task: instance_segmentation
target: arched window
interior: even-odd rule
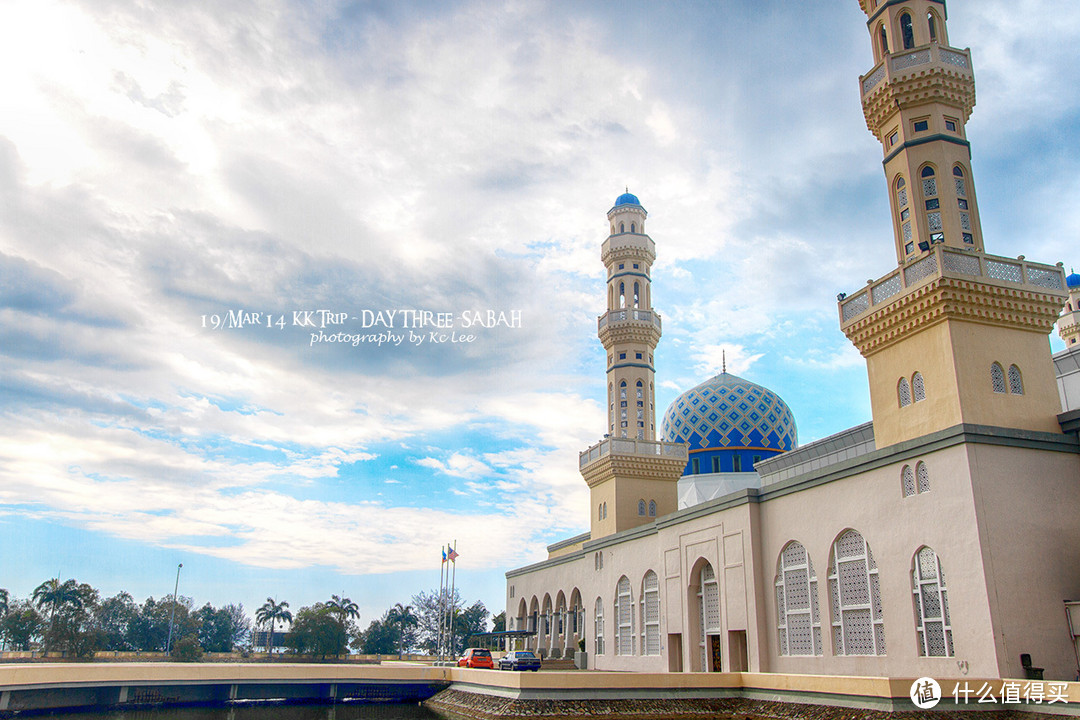
[[[816,575],[810,558],[804,547],[798,541],[791,541],[781,552],[775,581],[780,655],[822,655],[822,640],[819,613]]]
[[[1022,395],[1024,392],[1023,382],[1020,370],[1017,365],[1010,365],[1008,372],[1009,389],[1012,394]]]
[[[631,233],[636,233],[636,225],[637,224],[633,223],[631,225]]]
[[[910,220],[910,209],[908,206],[908,193],[905,180],[902,176],[897,178],[895,185],[896,205],[901,225],[901,232],[905,249],[905,254],[909,254],[914,251],[914,245],[912,241],[912,232]]]
[[[925,399],[925,390],[923,378],[920,372],[915,372],[912,378],[912,393],[914,402],[918,402]]]
[[[619,230],[620,233],[624,233],[625,231],[625,227],[624,223],[620,223]]]
[[[594,626],[595,648],[596,655],[604,655],[604,624],[603,603],[601,598],[597,597],[595,604]]]
[[[935,171],[933,167],[929,166],[925,166],[921,171],[920,175],[922,179],[923,194],[927,197],[935,197],[938,193],[937,189]]]
[[[633,292],[633,307],[637,309],[640,305],[640,298],[639,283],[635,281]]]
[[[641,616],[640,620],[642,629],[641,646],[642,655],[660,655],[660,599],[658,579],[656,573],[650,570],[644,576],[642,586]]]
[[[625,284],[622,282],[620,282],[619,287],[619,308],[621,309],[626,307],[626,297]]]
[[[903,49],[910,49],[914,47],[914,39],[911,16],[907,13],[903,13],[900,17],[900,26],[903,45]]]
[[[895,187],[897,192],[897,203],[898,207],[902,207],[906,206],[908,201],[907,199],[906,182],[902,176],[897,179]]]
[[[912,575],[912,585],[917,635],[920,655],[934,657],[952,657],[954,653],[946,584],[940,561],[935,552],[930,547],[924,547],[916,554]]]
[[[1007,392],[1007,388],[1005,382],[1005,375],[1002,367],[999,363],[994,362],[991,367],[991,377],[993,392],[1003,394]]]
[[[937,31],[937,22],[933,12],[928,10],[927,15],[927,21],[929,36],[931,42],[938,42]]]
[[[627,384],[625,380],[621,381],[619,386],[620,388],[620,400],[627,400]]]
[[[634,620],[632,593],[630,583],[627,577],[623,576],[617,584],[616,598],[614,603],[616,628],[616,638],[615,655],[635,655]]]
[[[606,519],[607,517],[607,510],[606,501],[602,503],[602,519]]]
[[[879,586],[878,570],[868,545],[858,531],[848,530],[834,542],[829,565],[828,579],[832,613],[833,650],[836,655],[886,655],[883,612]]]
[[[599,504],[598,505],[598,520],[602,520],[603,518],[603,504],[601,503]]]
[[[922,187],[927,213],[927,223],[930,234],[930,244],[944,242],[944,236],[942,230],[942,223],[936,178],[934,168],[927,166],[921,170]]]
[[[650,517],[656,517],[657,509],[655,500],[650,500],[648,508],[648,513]]]
[[[878,33],[880,50],[882,57],[883,57],[889,53],[887,34],[884,25],[879,25]]]
[[[916,473],[918,485],[918,493],[924,493],[930,491],[930,480],[928,470],[925,462],[919,461],[916,466]]]
[[[962,231],[963,240],[965,244],[974,244],[971,219],[968,211],[969,205],[965,173],[961,166],[955,165],[952,171],[954,178],[954,183],[958,206],[960,213],[960,223]]]
[[[915,495],[917,491],[914,472],[909,465],[904,465],[901,472],[901,476],[903,497],[909,497]]]
[[[638,505],[638,512],[639,516],[646,516],[646,504],[644,499],[640,499]]]
[[[906,407],[912,403],[909,383],[906,377],[901,377],[898,383],[898,401],[900,407]]]

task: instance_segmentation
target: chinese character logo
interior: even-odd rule
[[[914,681],[911,687],[909,695],[914,705],[920,709],[929,709],[935,707],[939,702],[941,698],[941,688],[937,681],[928,677],[923,677]]]

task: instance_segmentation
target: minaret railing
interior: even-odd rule
[[[1014,259],[953,249],[938,244],[929,254],[874,281],[870,281],[864,289],[839,299],[838,305],[841,325],[845,326],[871,310],[888,302],[905,291],[940,277],[951,277],[962,279],[977,277],[998,285],[1062,291],[1065,287],[1063,267],[1030,262],[1021,257]]]
[[[911,69],[936,62],[945,65],[951,65],[970,75],[971,67],[970,50],[960,50],[934,43],[900,53],[891,54],[860,79],[863,97],[869,94],[887,77],[908,75]]]
[[[659,315],[652,311],[628,308],[608,312],[598,317],[598,329],[601,329],[610,323],[632,321],[641,322],[646,324],[655,326],[657,329],[661,329],[661,321]]]
[[[607,438],[580,453],[579,458],[579,467],[583,468],[589,464],[601,458],[611,454],[630,456],[667,457],[687,462],[689,446],[684,443],[674,443],[626,438]]]

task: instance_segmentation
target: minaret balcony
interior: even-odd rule
[[[649,264],[655,261],[656,256],[655,243],[648,235],[637,233],[624,232],[610,236],[603,243],[601,249],[601,259],[605,266],[609,266],[613,262],[620,259],[633,260],[640,260]]]
[[[609,311],[598,318],[598,331],[609,325],[623,324],[627,323],[649,327],[654,327],[658,331],[662,331],[660,315],[652,311],[629,308],[621,309]]]
[[[674,443],[626,438],[608,437],[579,454],[579,466],[581,470],[601,460],[615,457],[624,462],[634,463],[636,459],[639,463],[648,463],[655,460],[664,460],[677,461],[682,468],[687,463],[689,447],[686,443]]]
[[[838,310],[841,329],[864,353],[889,341],[904,327],[933,322],[949,317],[990,324],[1022,325],[1032,330],[1049,332],[1067,296],[1064,272],[1061,264],[1049,265],[1026,261],[1022,256],[1014,259],[935,245],[924,256],[868,284],[859,291],[838,296]]]
[[[867,96],[884,80],[892,81],[919,72],[925,71],[934,66],[947,68],[969,76],[973,74],[969,48],[962,50],[933,43],[906,51],[890,53],[885,60],[865,75],[860,77],[863,97]]]
[[[906,51],[891,53],[868,73],[860,77],[861,96],[868,125],[873,133],[897,108],[934,102],[945,102],[963,109],[966,120],[975,104],[975,91],[970,49],[961,50],[933,43]]]

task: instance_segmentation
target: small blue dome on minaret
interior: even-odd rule
[[[625,205],[636,205],[640,207],[642,206],[638,198],[634,195],[628,192],[626,192],[618,197],[613,207],[617,207]]]
[[[1080,287],[1080,274],[1073,272],[1066,277],[1066,283],[1068,288],[1075,288]]]

